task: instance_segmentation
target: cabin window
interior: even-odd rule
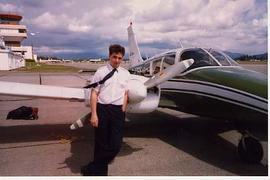
[[[133,74],[140,75],[146,75],[146,76],[150,74],[150,64],[149,62],[144,64],[143,64],[139,66],[133,68],[129,71]]]
[[[202,49],[198,48],[196,49],[188,50],[182,53],[182,55],[180,57],[180,61],[186,60],[189,59],[193,59],[194,61],[194,63],[187,69],[191,69],[199,67],[208,66],[219,66],[217,62],[206,52]]]
[[[148,76],[146,75],[150,75],[150,63],[145,63],[143,66],[141,74],[142,72],[142,74]]]
[[[163,61],[164,57],[160,58],[159,58],[155,60],[153,60],[152,65],[152,74],[151,72],[152,75],[160,72],[162,68]]]
[[[165,69],[169,66],[173,65],[175,62],[175,53],[173,54],[169,54],[164,56],[163,65],[163,69]]]
[[[209,52],[209,53],[215,57],[219,62],[222,66],[230,66],[230,63],[224,55],[214,50],[210,49]]]
[[[152,61],[145,63],[139,66],[132,69],[131,72],[134,73],[141,75],[148,76],[150,75],[151,76],[158,73],[163,70],[172,65],[175,64],[175,53],[170,52],[170,53],[164,55],[152,60]]]
[[[166,55],[159,58],[153,61],[152,68],[153,72],[152,70],[152,74],[155,74],[161,71],[162,70],[163,70],[172,65],[175,63],[175,53],[171,54],[166,54]]]
[[[225,55],[227,59],[231,64],[231,66],[239,66],[239,64],[229,56],[226,54]]]

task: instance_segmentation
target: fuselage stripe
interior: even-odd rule
[[[229,88],[227,88],[221,85],[217,85],[201,82],[203,81],[197,82],[199,81],[182,80],[178,79],[180,80],[176,79],[167,80],[170,82],[181,82],[186,83],[197,84],[213,87],[221,89],[235,93],[243,95],[253,99],[255,99],[264,103],[268,103],[268,101],[266,100],[264,100],[260,98],[255,97],[255,95],[250,95],[246,93],[241,92],[240,90],[236,90]]]
[[[267,109],[264,109],[250,104],[235,100],[230,98],[224,97],[218,95],[202,92],[194,90],[177,89],[167,88],[161,88],[161,92],[163,91],[167,92],[165,91],[172,92],[184,92],[194,94],[198,94],[205,95],[209,97],[209,96],[213,98],[216,98],[225,100],[235,103],[249,107],[251,107],[253,109],[259,110],[259,111],[264,113],[267,114]]]

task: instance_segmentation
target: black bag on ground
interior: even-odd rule
[[[23,106],[21,107],[16,109],[9,112],[6,119],[20,119],[29,120],[38,119],[38,108],[35,108]]]

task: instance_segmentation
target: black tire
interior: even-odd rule
[[[240,158],[244,161],[248,163],[260,163],[263,157],[263,149],[261,143],[256,139],[252,137],[248,136],[243,136],[240,141],[238,145],[238,151]]]

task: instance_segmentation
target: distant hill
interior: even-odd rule
[[[224,51],[225,55],[226,54],[235,60],[250,60],[254,59],[261,60],[267,60],[268,58],[268,53],[259,54],[253,55],[244,54],[240,53],[235,53],[227,51]]]
[[[239,53],[235,53],[227,51],[222,51],[229,56],[234,59],[236,59],[246,54]]]
[[[255,59],[260,59],[264,60],[268,59],[268,53],[262,53],[264,54],[253,55],[252,57]]]
[[[250,55],[244,55],[240,57],[239,57],[235,60],[241,60],[239,61],[244,60],[268,60],[268,53],[264,53],[264,54],[253,55],[249,56]]]

